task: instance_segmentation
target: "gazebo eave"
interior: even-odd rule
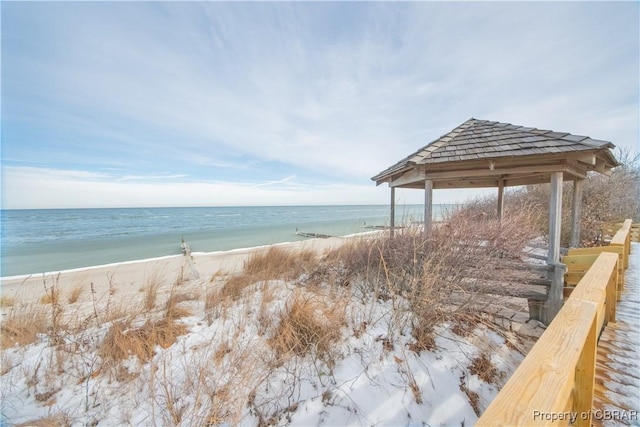
[[[507,157],[488,159],[463,161],[452,163],[408,164],[403,168],[386,175],[375,176],[377,185],[385,183],[392,187],[401,188],[423,188],[425,180],[430,180],[434,182],[434,189],[445,188],[472,188],[527,185],[547,182],[551,174],[557,172],[563,172],[563,180],[571,180],[575,178],[585,178],[588,172],[593,170],[606,174],[611,174],[611,168],[617,166],[597,152],[585,152],[572,155],[563,154],[555,156],[539,156]]]

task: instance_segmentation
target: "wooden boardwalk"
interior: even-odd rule
[[[616,309],[616,322],[608,324],[602,333],[598,345],[592,425],[597,426],[607,426],[640,425],[640,282],[639,278],[640,268],[640,244],[632,243],[629,267],[625,275],[625,287]]]

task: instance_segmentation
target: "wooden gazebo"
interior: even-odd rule
[[[580,239],[580,218],[583,181],[590,170],[610,175],[612,168],[619,165],[611,150],[615,146],[610,142],[578,135],[471,118],[459,126],[373,177],[377,185],[388,183],[391,189],[391,233],[395,224],[395,188],[422,189],[425,193],[425,233],[431,228],[433,190],[442,189],[498,187],[497,213],[502,217],[504,187],[546,183],[550,183],[549,249],[547,263],[555,268],[550,289],[541,320],[548,324],[562,305],[562,274],[564,265],[560,264],[560,236],[563,181],[573,181],[573,207],[571,241],[572,246],[578,246]]]

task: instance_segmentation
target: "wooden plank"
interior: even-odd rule
[[[618,269],[616,268],[612,273],[609,282],[607,286],[607,298],[606,302],[607,306],[607,322],[616,322],[617,305],[618,295],[618,285],[619,281],[618,274]]]
[[[618,289],[617,291],[619,300],[624,287],[625,274],[624,261],[623,263],[624,255],[624,246],[608,245],[610,246],[605,246],[589,248],[570,249],[568,254],[572,256],[575,255],[588,255],[597,254],[605,252],[615,253],[619,255],[618,256],[620,261],[618,264]]]
[[[534,166],[518,166],[502,168],[496,167],[492,169],[486,167],[482,168],[437,172],[428,171],[424,177],[425,179],[438,180],[456,179],[462,176],[469,178],[488,177],[499,177],[503,175],[517,175],[529,173],[535,174],[546,173],[560,173],[565,172],[580,173],[567,165],[562,163],[548,165],[547,164]]]
[[[606,251],[602,251],[594,253],[588,253],[584,254],[580,253],[570,253],[566,255],[562,258],[562,262],[569,267],[586,265],[591,266],[595,261],[598,257],[601,252],[608,252]]]
[[[572,248],[568,250],[567,256],[581,255],[588,255],[599,254],[603,252],[611,252],[616,253],[620,255],[623,253],[623,249],[619,247],[603,246],[598,247],[582,248]]]
[[[567,266],[567,271],[564,276],[565,285],[574,286],[584,277],[584,275],[598,258],[599,254],[590,254],[588,255],[567,255],[562,258],[562,262]]]

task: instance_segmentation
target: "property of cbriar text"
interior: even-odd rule
[[[636,410],[605,410],[595,409],[591,411],[581,412],[555,412],[533,411],[533,416],[534,420],[557,421],[568,421],[572,424],[579,420],[590,420],[588,419],[599,420],[638,421],[639,417],[639,412]]]

